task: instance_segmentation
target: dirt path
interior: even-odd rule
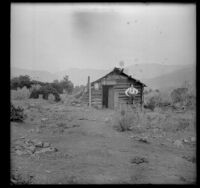
[[[70,114],[76,116],[71,123],[79,126],[67,129],[61,134],[49,134],[48,131],[39,134],[37,133],[30,133],[29,136],[36,137],[50,142],[60,151],[60,157],[58,154],[53,157],[52,155],[41,156],[40,158],[17,156],[13,158],[13,166],[20,167],[22,172],[28,172],[33,174],[35,178],[35,183],[58,183],[62,184],[69,183],[96,183],[94,184],[121,183],[131,184],[144,183],[150,184],[159,183],[190,183],[194,182],[195,164],[187,161],[181,155],[195,152],[187,148],[179,148],[179,149],[164,145],[157,141],[153,141],[149,143],[142,143],[133,139],[130,132],[118,132],[113,128],[111,123],[107,119],[112,116],[113,111],[105,110],[87,110],[80,108],[69,107],[66,111],[68,115]],[[133,163],[131,162],[134,157],[143,157],[147,160],[139,164]],[[64,113],[62,108],[57,108],[57,113],[63,112]]]

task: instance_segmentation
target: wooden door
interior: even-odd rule
[[[114,90],[113,86],[110,86],[108,90],[108,108],[113,109],[114,109]]]
[[[102,89],[102,103],[103,107],[108,108],[108,86],[103,86]]]

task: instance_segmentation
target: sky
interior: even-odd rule
[[[53,73],[71,68],[92,69],[111,69],[122,61],[127,66],[134,64],[141,64],[156,63],[168,65],[181,64],[196,64],[196,8],[194,4],[142,4],[137,3],[127,4],[96,4],[73,4],[67,3],[63,4],[21,3],[11,3],[11,67],[38,70],[45,70]]]

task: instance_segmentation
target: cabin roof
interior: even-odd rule
[[[139,80],[136,79],[131,76],[132,75],[128,75],[122,71],[125,69],[122,69],[115,67],[113,70],[104,76],[96,80],[91,83],[93,85],[95,83],[100,81],[104,78],[113,73],[118,73],[116,74],[121,75],[126,77],[130,80],[134,81],[139,84],[140,84],[144,87],[146,87],[146,85]]]

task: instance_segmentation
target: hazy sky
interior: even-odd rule
[[[34,4],[12,3],[11,8],[11,66],[28,69],[45,70],[52,72],[63,70],[70,68],[86,68],[111,69],[123,60],[126,65],[145,63],[184,64],[196,63],[196,9],[195,5],[189,4],[120,4],[75,4]]]

